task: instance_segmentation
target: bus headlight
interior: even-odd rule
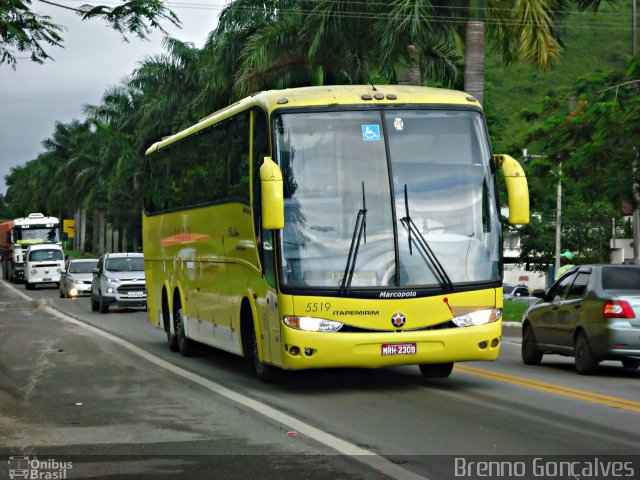
[[[305,331],[326,332],[335,332],[342,328],[343,323],[325,319],[312,317],[285,316],[283,320],[286,325],[292,328]]]
[[[451,321],[460,327],[474,326],[486,324],[494,322],[500,319],[502,315],[502,309],[489,309],[487,310],[481,310],[455,317]]]

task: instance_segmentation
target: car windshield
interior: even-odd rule
[[[108,258],[105,265],[106,270],[113,272],[131,272],[135,271],[138,272],[144,271],[144,261],[142,257],[118,257],[116,258]]]
[[[68,269],[69,273],[90,273],[92,269],[96,267],[98,260],[90,261],[71,262]]]
[[[602,288],[606,290],[631,290],[640,291],[640,268],[632,267],[618,267],[613,266],[609,267],[604,267],[602,274]]]
[[[45,250],[39,250],[33,251],[29,253],[29,262],[54,261],[58,261],[63,259],[62,252],[56,249],[47,249]]]
[[[515,288],[515,286],[509,285],[503,285],[503,293],[506,294],[511,294]]]
[[[339,288],[350,271],[353,287],[392,287],[423,286],[451,288],[451,284],[498,281],[499,274],[501,228],[490,165],[490,154],[481,114],[473,111],[410,110],[389,110],[287,113],[276,117],[277,144],[276,155],[284,176],[285,226],[280,237],[283,284],[293,287]],[[350,252],[357,249],[353,260]]]

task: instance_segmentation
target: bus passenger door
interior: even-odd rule
[[[266,284],[266,290],[267,304],[263,314],[260,320],[264,339],[263,346],[269,349],[271,362],[275,365],[282,365],[282,348],[280,318],[278,301],[275,260],[274,237],[272,230],[262,230],[262,238],[261,253],[263,273]]]

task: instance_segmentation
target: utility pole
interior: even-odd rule
[[[640,246],[638,245],[640,241],[640,196],[639,187],[637,179],[638,171],[638,153],[635,146],[633,149],[634,175],[634,181],[633,185],[634,191],[634,197],[636,200],[636,208],[633,215],[634,261],[634,264],[640,264]],[[632,0],[632,56],[634,57],[638,54],[637,45],[637,7],[636,0]]]
[[[636,0],[632,0],[632,56],[636,56],[638,52],[637,49],[637,5]]]
[[[562,192],[562,186],[561,182],[562,168],[562,161],[559,165],[557,189],[557,200],[556,223],[555,253],[555,272],[557,272],[560,267],[561,241],[561,224]],[[529,154],[528,149],[522,149],[524,160],[526,162],[533,158],[546,158],[546,155],[537,155]]]
[[[562,197],[562,185],[561,181],[562,169],[562,163],[560,161],[559,166],[557,188],[557,203],[556,226],[555,256],[555,272],[558,272],[560,265],[561,243],[561,219]]]

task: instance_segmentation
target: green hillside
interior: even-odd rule
[[[619,2],[614,6],[603,4],[598,14],[587,12],[575,12],[567,18],[561,34],[564,47],[563,55],[558,62],[546,71],[538,70],[525,62],[504,67],[499,54],[488,53],[486,63],[485,108],[490,124],[494,152],[509,152],[521,159],[521,148],[532,146],[524,145],[523,136],[533,127],[540,125],[545,116],[535,120],[533,113],[543,113],[543,101],[545,97],[566,101],[568,112],[570,107],[567,97],[571,93],[573,83],[580,77],[597,71],[626,70],[631,54],[631,2]]]

